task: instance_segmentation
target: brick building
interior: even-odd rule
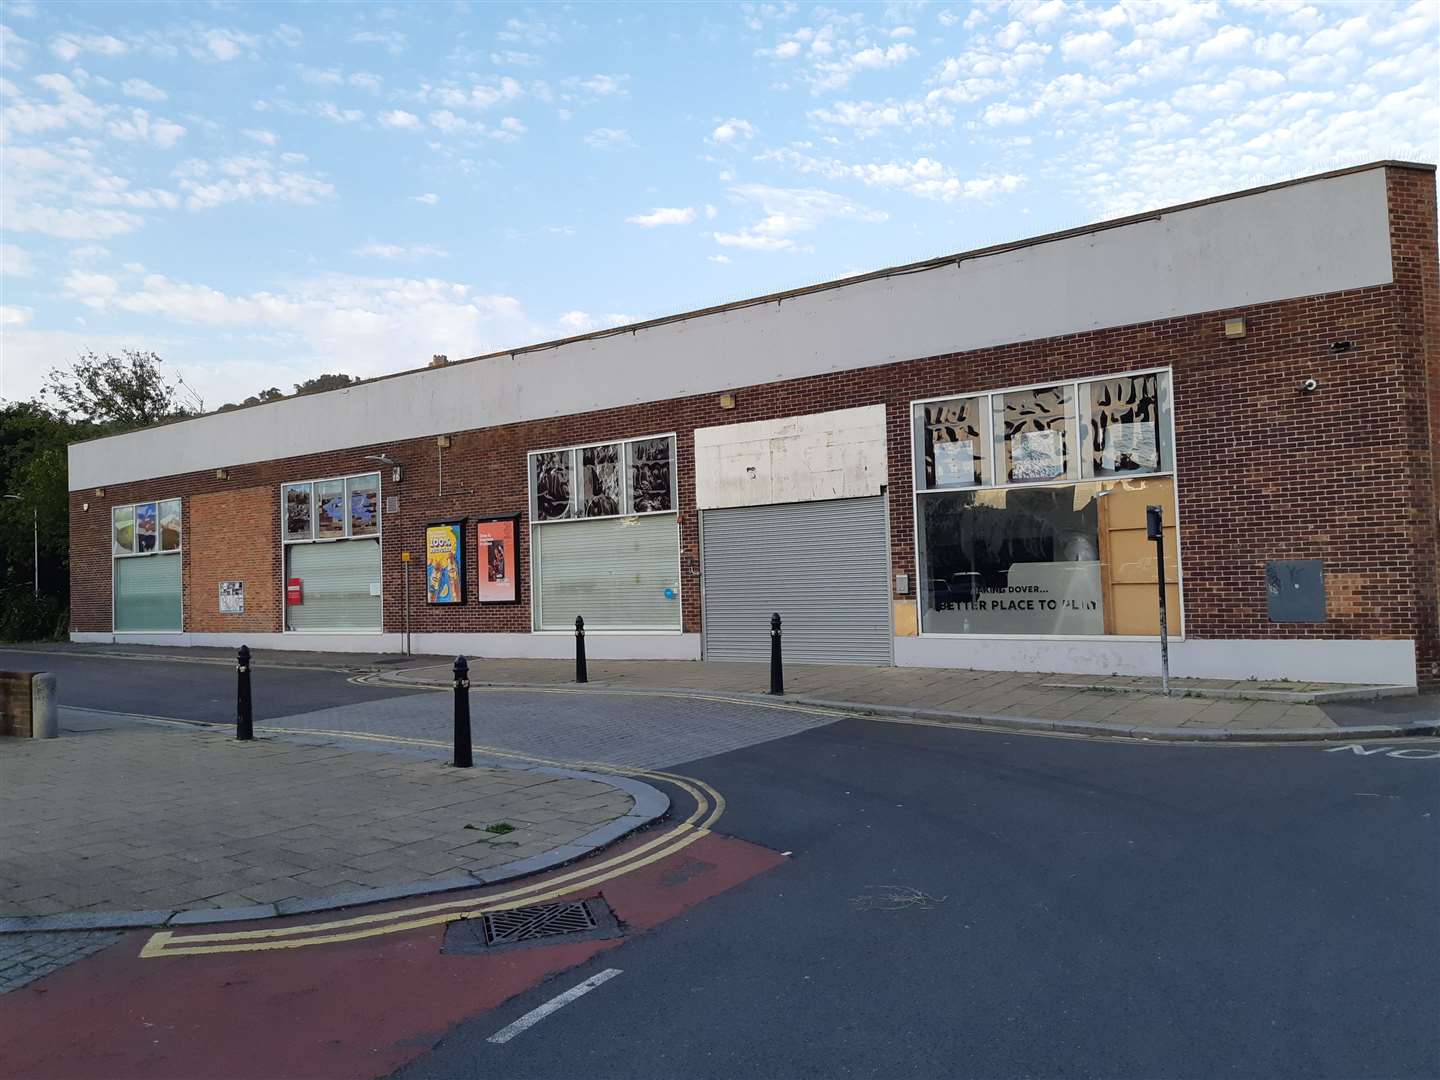
[[[568,656],[575,616],[585,617],[591,656],[742,659],[766,656],[770,612],[785,618],[787,657],[802,660],[1098,673],[1156,671],[1159,618],[1156,545],[1146,538],[1146,506],[1162,507],[1172,671],[1182,675],[1440,684],[1437,495],[1440,477],[1440,299],[1434,166],[1383,161],[1060,233],[97,440],[70,447],[73,639],[397,651],[408,628],[415,651],[493,656]]]

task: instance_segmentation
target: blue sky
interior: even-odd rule
[[[1440,4],[1410,3],[1215,2],[641,5],[52,4],[7,0],[0,7],[2,59],[3,397],[30,397],[46,369],[83,349],[154,348],[212,407],[328,370],[369,376],[420,366],[441,351],[453,359],[831,278],[1382,157],[1440,159]]]

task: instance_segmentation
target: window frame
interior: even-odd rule
[[[592,521],[621,521],[632,518],[670,516],[676,519],[675,528],[679,530],[678,432],[672,431],[639,436],[599,439],[569,446],[549,447],[528,451],[525,460],[528,531],[527,539],[530,589],[530,634],[538,636],[570,636],[574,629],[542,629],[539,624],[540,570],[536,529]],[[626,512],[631,492],[629,448],[631,444],[668,438],[670,445],[670,470],[671,510]],[[621,512],[614,515],[578,516],[573,513],[581,497],[583,482],[580,472],[581,451],[589,448],[616,444],[620,450],[621,474]],[[537,495],[534,483],[534,458],[540,454],[567,453],[571,455],[570,516],[540,520],[536,516]],[[679,636],[684,634],[684,552],[683,537],[677,537],[676,580],[679,586],[675,602],[680,605],[679,629],[603,629],[586,627],[586,633],[596,636]]]
[[[1075,487],[1088,483],[1098,488],[1119,486],[1132,479],[1171,478],[1174,498],[1174,526],[1178,540],[1181,527],[1180,497],[1175,434],[1174,377],[1172,366],[1155,366],[1086,376],[1044,380],[1028,384],[984,390],[958,391],[911,400],[908,407],[910,448],[911,549],[914,571],[917,636],[941,639],[1019,641],[1159,642],[1159,635],[1105,635],[966,634],[925,630],[921,581],[926,577],[920,554],[920,499],[926,495],[1031,487]],[[1162,438],[1159,470],[1101,477],[1083,475],[1082,455],[1088,453],[1087,417],[1080,416],[1081,385],[1147,374],[1164,375],[1164,386],[1156,385]],[[1075,440],[1076,452],[1071,455],[1073,466],[1066,475],[1046,480],[1015,482],[997,480],[994,422],[995,399],[1004,394],[1069,385],[1073,403],[1073,418],[1067,418],[1067,435]],[[921,466],[917,453],[919,445],[915,420],[916,407],[961,398],[989,398],[985,406],[990,416],[990,465],[987,482],[962,486],[920,487]],[[1178,542],[1174,559],[1179,612],[1170,613],[1177,625],[1169,636],[1172,641],[1185,641],[1185,612],[1183,552]]]
[[[113,559],[123,559],[182,554],[185,546],[185,536],[188,530],[185,520],[184,498],[178,494],[161,498],[143,499],[132,502],[115,504],[110,507],[110,526],[111,552],[109,556]],[[144,551],[118,552],[114,551],[115,515],[116,510],[130,509],[132,513],[132,535],[138,548],[138,516],[134,513],[138,506],[152,503],[156,506],[156,546],[154,550]],[[181,520],[180,541],[176,548],[170,549],[161,549],[160,505],[167,502],[180,502]]]
[[[279,497],[279,532],[282,545],[347,542],[353,540],[383,540],[383,477],[378,469],[359,473],[326,476],[303,480],[283,481],[278,485]],[[376,527],[374,533],[352,534],[348,481],[369,476],[376,477]],[[317,484],[337,482],[341,485],[345,530],[344,535],[322,537],[318,535],[318,506],[314,490]],[[308,484],[310,491],[310,536],[291,538],[287,534],[286,507],[285,493],[287,489]]]

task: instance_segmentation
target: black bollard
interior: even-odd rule
[[[468,663],[462,655],[456,658],[453,667],[454,709],[454,758],[453,763],[455,767],[473,767],[469,702]]]
[[[578,683],[583,684],[588,682],[588,677],[584,636],[584,628],[583,617],[577,616],[575,622],[576,645],[575,664],[576,675],[574,680]]]
[[[250,660],[250,653],[247,646],[242,645],[237,652],[237,703],[236,734],[237,740],[246,741],[253,740],[253,727]]]
[[[770,693],[774,695],[784,695],[783,683],[781,635],[781,616],[777,613],[773,613],[771,621],[771,654]]]

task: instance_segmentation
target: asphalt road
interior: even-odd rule
[[[457,1026],[396,1075],[404,1080],[481,1076],[530,1077],[1426,1077],[1440,1071],[1440,741],[1275,747],[1142,745],[823,718],[750,706],[618,695],[475,693],[476,742],[562,757],[567,747],[594,757],[608,739],[618,760],[668,764],[714,785],[728,801],[718,832],[789,854],[785,862]],[[233,671],[229,666],[49,655],[64,705],[227,723],[233,711]],[[294,726],[444,738],[443,695],[350,684],[342,672],[275,668],[256,672],[256,716]],[[502,1028],[585,979],[613,968],[618,974],[500,1046],[486,1041]],[[342,954],[316,950],[319,971]],[[0,649],[0,666],[27,659]]]
[[[1146,746],[847,721],[679,767],[716,785],[730,800],[720,831],[794,854],[783,866],[454,1030],[432,1051],[395,1075],[403,1080],[501,1075],[509,1077],[1436,1077],[1440,1065],[1440,760],[1304,746],[1273,748]],[[623,973],[501,1046],[485,1040],[544,1001],[608,967]]]
[[[135,660],[56,650],[32,651],[0,647],[0,667],[56,672],[60,705],[173,719],[234,723],[236,704],[236,674],[233,659],[197,659],[182,661]],[[410,691],[366,686],[349,682],[347,673],[333,670],[275,666],[266,668],[262,663],[252,671],[252,707],[255,720],[273,719],[292,714],[426,691]]]

